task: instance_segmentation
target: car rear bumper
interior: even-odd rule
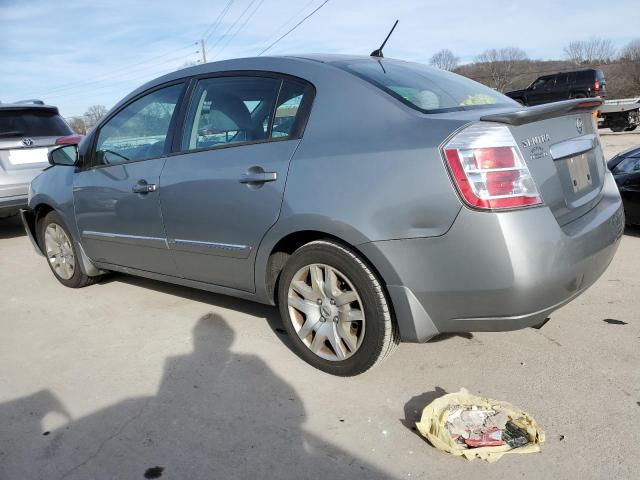
[[[9,210],[17,212],[20,208],[26,207],[28,202],[28,196],[26,190],[27,186],[24,193],[15,195],[5,195],[1,188],[0,191],[0,213],[3,212],[9,211]]]
[[[555,310],[579,295],[597,280],[612,260],[624,230],[624,216],[618,191],[611,175],[607,173],[602,199],[592,210],[561,228],[549,208],[543,207],[500,213],[478,212],[463,208],[450,230],[441,237],[373,242],[361,245],[360,249],[376,266],[386,282],[403,341],[426,341],[437,333],[476,331],[505,331],[540,325]]]
[[[31,243],[37,254],[44,256],[37,241],[36,232],[36,219],[34,214],[31,209],[20,209],[20,214],[23,225]]]

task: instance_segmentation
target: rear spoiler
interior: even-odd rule
[[[598,108],[604,103],[602,99],[598,98],[592,98],[588,99],[575,99],[557,102],[530,107],[524,107],[518,110],[502,113],[486,115],[479,119],[485,121],[502,123],[517,126],[546,119],[559,117],[574,113],[583,113],[590,112]]]

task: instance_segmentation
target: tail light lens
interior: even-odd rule
[[[594,91],[597,92],[600,90],[600,84],[599,80],[595,80],[594,87]]]
[[[471,207],[489,210],[530,206],[542,203],[537,187],[528,168],[521,155],[516,142],[508,128],[503,125],[494,125],[483,123],[476,123],[458,133],[443,149],[446,162],[456,186],[465,202]]]
[[[82,135],[77,135],[73,134],[75,135],[70,135],[62,137],[57,138],[56,141],[56,145],[76,145],[80,143],[84,136]]]

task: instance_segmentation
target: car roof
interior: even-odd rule
[[[55,106],[43,104],[21,103],[0,103],[0,111],[13,110],[29,110],[48,111],[58,113],[58,108]]]
[[[278,71],[289,66],[305,64],[330,64],[341,61],[360,60],[376,61],[378,59],[365,55],[310,54],[300,54],[298,55],[246,57],[210,62],[188,67],[168,73],[152,80],[140,86],[125,97],[114,106],[112,110],[117,108],[139,94],[160,85],[193,76],[219,72],[240,70],[253,71]],[[385,59],[385,61],[400,61],[392,59]]]

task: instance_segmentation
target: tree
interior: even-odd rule
[[[87,130],[90,130],[92,128],[106,115],[107,111],[106,107],[102,105],[94,105],[90,106],[84,114],[84,119],[86,126]]]
[[[623,48],[620,55],[620,59],[625,62],[629,62],[640,63],[640,38],[633,40]]]
[[[459,64],[459,57],[455,56],[451,50],[447,49],[442,49],[434,54],[429,61],[430,65],[438,68],[443,70],[450,71],[454,70]]]
[[[640,38],[633,40],[622,49],[620,56],[620,60],[624,68],[623,69],[622,77],[625,89],[630,95],[640,95]]]
[[[484,78],[484,83],[503,93],[511,83],[517,72],[517,67],[524,62],[528,62],[528,56],[523,50],[515,47],[506,47],[506,48],[486,50],[475,58],[475,62],[479,63],[480,70]]]
[[[87,127],[85,122],[83,118],[81,117],[72,117],[68,122],[71,127],[74,131],[76,133],[81,135],[85,135],[87,132]]]
[[[585,64],[610,63],[615,57],[616,51],[611,40],[593,37],[588,40],[579,40],[570,42],[564,49],[565,54],[569,60],[577,64]]]

